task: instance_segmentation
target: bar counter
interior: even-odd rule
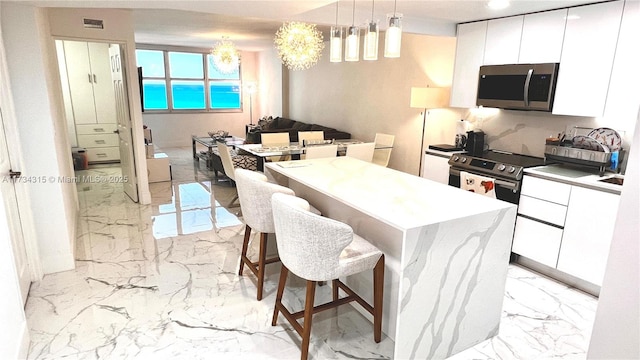
[[[384,252],[386,258],[383,321],[383,332],[395,341],[394,359],[418,358],[443,359],[498,334],[516,211],[516,205],[475,194],[395,170],[347,157],[269,163],[265,164],[265,174],[273,181],[292,188],[298,196],[306,199],[326,216],[349,224],[357,234],[364,237]],[[350,277],[346,282],[357,292],[370,301],[372,290],[371,274],[365,273]]]

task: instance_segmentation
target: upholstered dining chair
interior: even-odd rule
[[[304,141],[307,140],[324,140],[324,131],[299,131],[298,134],[298,142],[301,146],[305,146]]]
[[[352,144],[347,146],[346,152],[346,156],[356,158],[365,161],[370,162],[372,161],[375,148],[375,143],[371,142],[372,143],[368,143]]]
[[[235,184],[236,182],[235,174],[236,168],[240,168],[255,171],[257,170],[257,160],[255,157],[248,155],[239,155],[222,142],[217,142],[217,148],[223,167],[226,176]],[[231,207],[238,199],[237,192],[233,199],[229,203],[226,207]]]
[[[306,155],[305,159],[314,159],[332,157],[337,157],[338,145],[318,145],[316,146],[310,146],[305,148]]]
[[[289,146],[290,142],[289,132],[283,132],[281,133],[261,133],[261,145],[264,147],[274,147]],[[283,155],[281,156],[271,156],[264,159],[267,161],[286,161],[292,158],[288,155]]]
[[[372,163],[376,164],[387,167],[389,161],[395,137],[394,135],[384,134],[380,133],[376,133],[374,143],[379,148],[374,150],[373,158]]]
[[[384,277],[384,256],[380,250],[364,239],[353,232],[351,227],[341,222],[314,214],[309,211],[310,207],[306,200],[287,194],[277,193],[272,196],[273,217],[277,239],[277,246],[282,264],[272,321],[274,327],[277,323],[278,316],[281,312],[302,338],[301,359],[307,359],[308,355],[313,314],[356,300],[365,310],[372,314],[374,319],[373,330],[375,342],[381,342],[381,335]],[[303,311],[292,313],[282,305],[283,292],[289,271],[306,281],[306,297]],[[338,279],[367,270],[373,270],[373,307]],[[333,301],[322,305],[314,306],[316,282],[332,280]],[[343,290],[348,296],[339,298],[339,289]],[[298,323],[298,318],[303,318],[302,324]]]
[[[298,144],[301,146],[306,146],[305,141],[314,140],[324,140],[324,131],[299,131],[298,134]],[[306,154],[301,154],[300,157],[301,159],[305,159],[307,158]]]

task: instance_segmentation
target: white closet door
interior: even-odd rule
[[[111,69],[109,51],[109,44],[105,43],[93,43],[88,43],[90,61],[92,73],[93,89],[95,104],[96,121],[99,123],[117,123],[116,112],[115,98],[111,75]]]
[[[90,124],[96,122],[91,69],[89,61],[89,56],[86,42],[70,41],[64,41],[64,47],[72,106],[74,120],[76,124]]]

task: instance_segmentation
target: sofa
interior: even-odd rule
[[[267,133],[288,132],[289,134],[290,142],[298,142],[298,131],[324,131],[324,140],[339,139],[350,139],[352,134],[316,124],[309,124],[294,120],[281,117],[272,118],[259,120],[258,126],[248,129],[246,136],[247,143],[261,143],[261,133]]]

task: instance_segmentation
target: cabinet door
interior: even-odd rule
[[[487,21],[479,22],[458,25],[456,52],[450,102],[450,107],[470,108],[476,106],[477,89],[478,85],[479,67],[483,64],[484,50],[487,27]]]
[[[604,275],[618,209],[619,195],[573,186],[571,193],[557,269],[600,286]]]
[[[522,37],[520,45],[519,63],[560,63],[567,13],[569,9],[561,9],[552,11],[525,15],[522,30]]]
[[[523,23],[523,16],[516,16],[488,21],[485,47],[484,54],[484,65],[514,64],[518,62]]]
[[[423,171],[422,177],[431,180],[444,184],[448,184],[449,176],[449,166],[448,162],[449,158],[433,155],[425,154],[424,160]]]
[[[624,2],[620,1],[616,1],[591,5],[569,8],[554,104],[553,114],[581,116],[593,116],[598,117],[603,115],[607,95]]]
[[[557,267],[556,266],[562,235],[562,229],[548,225],[521,216],[517,216],[513,243],[512,252],[526,257],[535,261],[553,268]]]
[[[96,122],[91,70],[89,59],[88,48],[86,42],[70,41],[64,41],[65,60],[67,65],[67,70],[73,113],[75,124],[90,124]]]
[[[90,42],[88,45],[93,84],[93,92],[95,104],[95,118],[98,123],[116,123],[116,113],[115,96],[111,74],[111,68],[109,52],[109,45],[106,43],[94,43]]]
[[[634,129],[637,113],[640,106],[640,96],[638,96],[637,87],[640,82],[640,48],[638,44],[638,34],[640,34],[640,2],[626,1],[615,56],[608,95],[605,110],[605,125],[617,129]]]

